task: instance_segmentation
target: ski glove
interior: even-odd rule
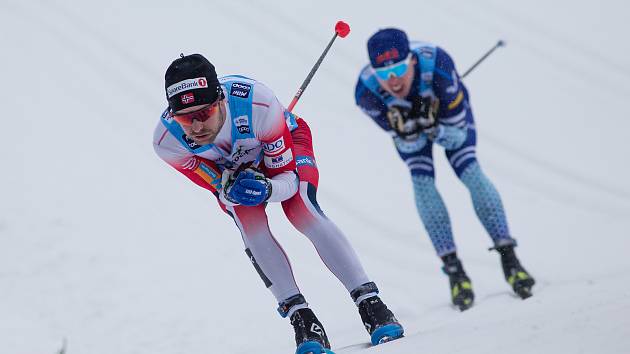
[[[227,181],[224,185],[221,196],[233,205],[255,206],[264,202],[270,197],[272,189],[271,183],[269,179],[265,177],[262,173],[252,168],[248,168],[240,172],[235,176],[230,174],[227,178]]]
[[[417,96],[412,99],[412,102],[400,99],[396,99],[390,103],[389,108],[387,113],[387,117],[391,127],[395,130],[398,136],[406,140],[415,140],[422,132],[426,133],[429,137],[433,137],[436,133],[437,121],[437,112],[439,105],[439,100],[436,98]]]
[[[423,97],[419,96],[414,102],[414,110],[417,112],[419,124],[423,132],[425,133],[432,139],[436,136],[438,123],[437,116],[439,105],[439,101],[437,98]]]
[[[408,101],[402,100],[395,100],[389,107],[386,115],[391,128],[396,132],[399,137],[406,140],[413,140],[419,136],[421,129],[418,120],[413,118],[411,115],[412,105]]]

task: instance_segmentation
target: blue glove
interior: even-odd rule
[[[271,194],[271,182],[263,174],[253,169],[249,168],[247,170],[241,171],[227,188],[225,192],[228,200],[235,203],[246,206],[256,206],[266,201]]]

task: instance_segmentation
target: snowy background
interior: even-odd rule
[[[165,104],[162,73],[179,52],[205,54],[222,74],[239,73],[263,81],[287,104],[332,35],[336,20],[347,20],[353,30],[347,39],[338,40],[295,110],[311,124],[321,177],[319,200],[324,210],[347,234],[386,301],[406,328],[407,338],[367,350],[368,337],[346,291],[322,264],[310,243],[286,222],[278,205],[269,208],[272,230],[290,256],[300,287],[325,326],[337,353],[628,353],[630,349],[630,180],[628,132],[630,127],[629,3],[619,0],[597,1],[360,1],[122,1],[0,0],[0,94],[3,130],[0,152],[0,354],[55,354],[67,337],[67,354],[293,353],[294,345],[291,325],[277,315],[275,302],[244,255],[239,233],[208,193],[192,184],[153,155],[152,131]],[[516,299],[503,279],[497,254],[486,251],[491,243],[474,214],[468,192],[452,173],[440,148],[435,151],[439,187],[448,206],[461,258],[475,286],[477,305],[463,314],[450,307],[447,281],[417,215],[408,174],[388,137],[354,106],[353,91],[358,72],[367,62],[366,39],[379,28],[393,25],[405,29],[411,38],[432,41],[449,50],[461,73],[500,38],[508,42],[466,79],[479,130],[478,154],[482,165],[502,194],[521,260],[538,281],[531,300]]]

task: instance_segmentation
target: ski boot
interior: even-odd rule
[[[358,308],[363,324],[370,335],[372,345],[377,345],[403,337],[404,330],[392,313],[377,295],[379,291],[375,283],[369,282],[351,291],[351,296]]]
[[[464,270],[462,263],[457,257],[456,253],[452,253],[444,256],[442,258],[444,265],[442,269],[448,276],[451,290],[451,298],[452,302],[460,311],[464,311],[472,307],[474,302],[474,294],[471,282]]]
[[[506,280],[512,287],[514,292],[522,299],[526,299],[532,296],[531,289],[535,283],[534,278],[523,268],[515,254],[514,249],[514,245],[509,245],[505,246],[494,247],[500,254],[502,266]]]
[[[304,297],[300,294],[289,298],[280,304],[278,310],[283,317],[289,317],[295,332],[296,347],[296,354],[319,354],[323,353],[334,354],[330,349],[330,344],[323,326],[317,318],[306,302]]]

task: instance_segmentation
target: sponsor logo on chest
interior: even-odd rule
[[[235,117],[233,121],[239,133],[244,134],[248,134],[252,131],[251,130],[248,123],[248,118],[246,115]]]
[[[248,156],[252,151],[256,150],[256,147],[254,147],[248,148],[241,145],[239,145],[234,152],[231,157],[231,161],[236,164],[237,163],[244,158]]]
[[[236,83],[236,82],[231,85],[230,95],[242,98],[248,98],[249,95],[251,90],[251,85],[242,83]]]
[[[430,48],[423,47],[421,48],[420,49],[420,54],[424,57],[428,59],[432,59],[434,55],[433,50]]]
[[[194,150],[201,147],[202,146],[198,144],[193,140],[186,135],[184,134],[182,137],[190,149]]]

